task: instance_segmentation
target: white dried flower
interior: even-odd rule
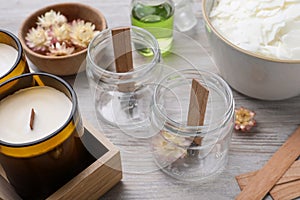
[[[153,146],[159,158],[157,159],[160,159],[166,162],[171,163],[175,161],[179,158],[183,157],[187,154],[187,150],[186,149],[191,143],[191,141],[179,136],[175,136],[165,131],[161,131],[161,133],[154,137]]]
[[[60,56],[69,55],[73,53],[75,49],[74,47],[67,47],[66,43],[64,41],[61,45],[59,42],[55,42],[57,43],[52,44],[49,49],[50,52],[46,54],[48,55],[53,56]]]
[[[53,25],[60,25],[64,23],[67,23],[67,18],[63,15],[59,13],[61,12],[56,12],[52,10],[50,10],[43,15],[39,17],[38,16],[38,20],[37,25],[42,26],[40,27],[48,28],[52,26]]]
[[[35,51],[45,51],[50,44],[51,42],[51,37],[48,36],[48,34],[42,27],[38,26],[37,28],[31,28],[27,34],[25,38],[26,39],[26,43],[29,47]]]
[[[74,20],[71,25],[71,30],[70,34],[71,40],[74,45],[85,48],[87,47],[89,43],[97,32],[98,31],[94,31],[95,29],[95,25],[90,22],[86,22],[86,23],[82,20]]]
[[[65,23],[61,25],[54,25],[51,30],[51,36],[56,40],[60,42],[66,41],[65,42],[70,40],[70,25],[66,23]]]

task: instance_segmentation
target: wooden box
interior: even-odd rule
[[[48,197],[47,199],[51,200],[64,199],[97,199],[119,182],[122,178],[121,162],[119,150],[101,133],[93,128],[93,127],[86,122],[84,122],[85,130],[85,139],[83,139],[83,143],[88,142],[89,146],[88,149],[93,151],[93,155],[98,159],[94,162],[93,162],[86,168],[76,176],[68,182],[58,190]],[[21,199],[14,190],[12,186],[8,183],[4,173],[0,165],[0,199],[10,199],[14,200],[17,199]]]

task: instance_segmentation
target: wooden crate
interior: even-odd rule
[[[54,193],[46,199],[52,200],[63,199],[97,199],[119,182],[122,178],[121,162],[119,150],[101,133],[95,129],[89,124],[84,120],[85,131],[88,137],[85,142],[89,142],[90,147],[88,148],[93,148],[93,151],[97,153],[99,157],[96,161],[92,163],[85,169]],[[0,199],[13,199],[11,200],[21,199],[14,190],[12,186],[8,183],[5,177],[3,170],[0,165]]]

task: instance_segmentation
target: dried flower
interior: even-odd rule
[[[54,56],[58,56],[69,55],[73,53],[75,48],[73,47],[67,47],[66,43],[64,41],[61,45],[59,42],[55,42],[57,43],[51,45],[49,49],[50,52],[46,54],[49,55]]]
[[[52,10],[51,10],[47,12],[46,12],[44,16],[43,15],[39,17],[38,16],[38,20],[37,25],[42,27],[47,28],[51,27],[53,25],[61,25],[65,23],[67,23],[67,18],[63,15],[59,13],[61,12],[56,12]]]
[[[256,120],[254,118],[255,114],[256,113],[243,107],[240,108],[235,110],[235,130],[241,131],[244,132],[250,131],[251,128],[256,125]]]
[[[70,41],[70,25],[66,23],[61,25],[59,25],[61,26],[57,25],[52,26],[51,31],[50,33],[53,38],[54,41],[52,42],[64,42],[62,41],[66,42]]]
[[[71,31],[70,35],[72,43],[81,47],[86,48],[91,40],[94,36],[97,33],[94,31],[96,26],[89,22],[85,22],[82,20],[74,20],[71,25]]]
[[[191,141],[181,137],[177,137],[165,131],[161,131],[155,138],[154,136],[153,145],[154,149],[159,156],[159,159],[161,159],[165,162],[169,163],[173,162],[179,158],[186,156],[187,152],[186,147],[188,147],[191,143]]]
[[[27,34],[26,39],[25,37],[27,45],[35,51],[44,51],[47,49],[51,42],[50,41],[51,38],[49,37],[47,32],[41,27],[38,26],[37,28],[31,28]]]
[[[91,40],[98,31],[95,31],[95,27],[92,23],[83,21],[79,19],[75,20],[71,23],[67,23],[67,18],[59,12],[51,10],[38,18],[37,27],[35,28],[31,28],[27,34],[26,38],[26,43],[32,50],[45,55],[58,56],[68,55],[86,48]]]

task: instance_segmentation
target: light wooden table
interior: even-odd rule
[[[102,199],[185,199],[222,200],[233,199],[240,191],[234,177],[239,174],[259,169],[284,142],[300,123],[300,96],[295,98],[283,101],[263,101],[252,99],[233,91],[237,107],[243,106],[255,111],[258,124],[250,133],[233,133],[229,155],[229,162],[227,168],[217,179],[208,181],[204,183],[184,182],[174,179],[166,175],[161,170],[152,170],[152,172],[148,172],[142,168],[146,166],[148,160],[144,160],[142,156],[133,161],[129,159],[123,158],[122,162],[124,167],[124,179],[105,195]],[[184,34],[175,31],[175,39],[173,53],[162,60],[165,64],[176,69],[188,67],[188,61],[198,67],[218,72],[209,57],[199,44],[209,52],[209,47],[205,37],[203,24],[201,14],[201,0],[195,0],[195,8],[197,16],[199,20],[197,26],[192,30]],[[61,0],[48,1],[36,0],[0,0],[0,28],[8,30],[16,34],[24,18],[37,9],[52,3],[65,2]],[[118,145],[120,141],[115,136],[116,132],[122,134],[122,130],[98,122],[95,112],[94,106],[90,98],[90,93],[85,75],[83,72],[77,77],[65,77],[66,80],[73,84],[79,98],[82,115],[93,124],[104,132],[111,141]],[[125,0],[121,1],[117,0],[73,0],[90,5],[102,11],[106,18],[110,27],[130,25],[129,10],[130,0]],[[129,143],[120,147],[121,151],[125,152],[127,147],[133,145]],[[143,155],[142,151],[135,153]],[[138,166],[139,162],[143,166]]]

